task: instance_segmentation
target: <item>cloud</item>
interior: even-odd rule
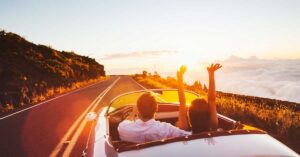
[[[256,96],[284,100],[300,103],[300,59],[291,60],[261,59],[256,57],[242,58],[232,56],[226,60],[216,61],[223,65],[222,69],[216,73],[216,86],[219,91]],[[178,60],[173,60],[169,57],[176,55],[177,51],[141,51],[143,52],[119,53],[115,53],[107,56],[101,60],[105,63],[107,72],[111,74],[128,74],[139,73],[143,70],[147,70],[149,72],[157,71],[163,76],[176,76],[176,70],[180,67],[172,63]],[[208,85],[208,78],[206,68],[209,63],[200,63],[189,67],[184,79],[190,84],[197,80]]]
[[[232,56],[228,59],[220,62],[223,66],[222,70],[218,73],[217,83],[218,89],[225,92],[229,92],[255,96],[273,98],[275,99],[286,100],[300,103],[300,95],[299,97],[300,89],[300,60],[271,60],[261,59],[254,57],[249,58],[245,59]]]
[[[177,53],[177,51],[167,50],[164,50],[160,51],[138,51],[127,53],[118,53],[108,54],[106,55],[102,58],[99,59],[106,60],[111,60],[116,59],[129,58],[136,57],[134,58],[146,57],[161,56],[159,55],[173,54]]]

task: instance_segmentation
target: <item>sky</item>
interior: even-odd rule
[[[206,65],[217,60],[224,61],[233,56],[247,58],[254,56],[260,59],[277,60],[272,63],[282,60],[300,59],[300,0],[294,0],[204,0],[102,0],[0,0],[0,29],[16,33],[37,44],[49,45],[54,48],[60,50],[73,51],[79,54],[95,58],[99,63],[104,64],[108,74],[124,74],[141,72],[143,70],[156,71],[164,75],[174,75],[181,64],[186,64],[188,68],[188,79],[191,83],[197,74],[202,72]]]
[[[111,0],[104,1],[98,0],[50,0],[46,1],[32,0],[0,0],[0,28],[17,33],[36,43],[48,45],[60,50],[72,50],[80,54],[87,55],[99,59],[115,53],[129,53],[143,51],[173,51],[195,56],[201,60],[206,60],[220,58],[225,58],[231,55],[235,55],[243,57],[254,56],[266,58],[300,58],[300,8],[300,0],[253,0],[249,1],[239,0],[214,0],[210,1],[192,0]]]

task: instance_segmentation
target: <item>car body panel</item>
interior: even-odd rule
[[[240,135],[222,136],[214,137],[199,139],[188,141],[182,141],[155,146],[138,150],[127,151],[119,153],[119,157],[137,157],[141,156],[146,157],[165,156],[180,157],[184,156],[191,157],[195,156],[214,157],[224,156],[237,157],[245,157],[260,156],[264,157],[273,156],[282,156],[286,157],[289,156],[293,157],[298,155],[287,147],[276,140],[270,136],[266,134],[249,134],[245,135]]]
[[[93,156],[98,157],[104,157],[108,155],[106,155],[105,146],[106,136],[107,132],[106,119],[105,114],[107,110],[107,107],[103,107],[105,108],[102,108],[98,118],[97,123],[95,127],[95,139],[93,151]]]
[[[116,108],[109,110],[109,106],[101,109],[95,128],[95,138],[93,150],[93,156],[98,157],[136,157],[165,156],[180,157],[185,156],[189,157],[196,156],[203,156],[207,157],[218,156],[229,156],[233,157],[238,156],[246,157],[257,156],[263,157],[276,156],[299,156],[299,155],[286,146],[264,132],[254,127],[244,125],[240,128],[240,131],[248,132],[248,130],[255,130],[253,133],[239,134],[231,133],[231,131],[226,131],[225,135],[216,132],[217,136],[212,135],[208,133],[209,137],[205,136],[198,138],[193,138],[179,137],[184,140],[172,140],[172,142],[161,143],[145,147],[139,147],[140,144],[134,145],[129,149],[116,149],[111,142],[109,131],[109,119],[108,121],[109,114],[113,112]],[[111,104],[117,101],[121,101],[117,105],[122,108],[122,101],[131,104],[135,101],[133,100],[118,100],[118,98],[126,98],[126,93],[114,99]],[[165,117],[167,118],[177,116],[179,112],[172,111],[168,113],[160,113],[161,117]],[[218,115],[218,117],[232,123],[239,123],[223,115]],[[171,99],[167,99],[176,105],[179,105]],[[255,131],[261,132],[256,134]],[[199,96],[195,94],[195,98]],[[191,99],[193,96],[190,96]],[[174,95],[174,93],[170,95]]]

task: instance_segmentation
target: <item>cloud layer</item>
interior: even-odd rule
[[[300,102],[300,60],[267,60],[259,59],[254,57],[246,59],[236,57],[232,57],[222,62],[224,68],[218,72],[217,85],[219,90],[229,92],[255,96],[272,98],[276,99],[285,100],[296,102]]]
[[[150,57],[163,55],[168,54],[173,54],[177,53],[177,51],[163,50],[161,51],[138,51],[127,53],[118,53],[108,54],[106,55],[102,58],[101,59],[107,60],[118,59],[134,57],[138,58],[139,57]]]
[[[281,60],[259,59],[255,57],[252,57],[245,59],[233,56],[220,62],[224,67],[216,73],[217,90],[234,93],[248,95],[271,98],[296,102],[300,103],[300,59],[296,60]],[[107,55],[103,58],[99,60],[104,63],[109,74],[128,74],[139,73],[143,70],[146,70],[150,72],[157,71],[163,76],[176,76],[176,71],[179,67],[180,59],[171,57],[179,54],[175,51],[138,51],[140,52],[120,53],[116,53]],[[202,83],[208,84],[206,66],[211,63],[201,63],[200,61],[194,64],[188,65],[188,70],[185,76],[185,80],[190,84],[199,79]]]

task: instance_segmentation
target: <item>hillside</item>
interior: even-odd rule
[[[36,103],[54,95],[54,94],[61,93],[98,80],[105,75],[104,66],[98,63],[94,59],[84,56],[77,55],[73,52],[58,51],[48,46],[34,44],[16,34],[10,32],[0,31],[0,103],[0,107],[3,111],[30,104]]]
[[[300,104],[296,103],[272,99],[249,96],[221,92],[217,92],[217,109],[218,113],[222,114],[240,122],[251,125],[266,131],[271,135],[284,143],[289,146],[297,152],[300,153]],[[177,82],[175,78],[170,77],[164,78],[156,73],[152,75],[144,70],[142,74],[136,74],[132,76],[135,80],[147,88],[177,88]],[[200,81],[195,81],[195,83],[191,85],[185,84],[185,88],[194,92],[199,93],[200,96],[206,99],[207,97],[207,90],[206,86],[201,84]]]

